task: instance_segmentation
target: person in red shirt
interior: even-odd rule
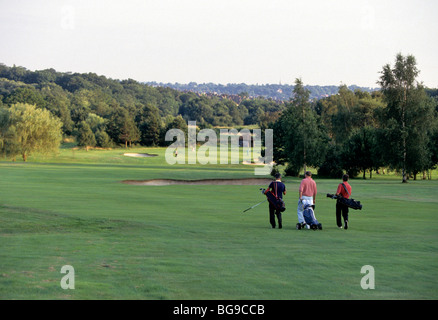
[[[342,225],[341,214],[344,221],[344,229],[348,229],[348,218],[349,208],[338,200],[336,204],[336,218],[337,226],[342,229]],[[336,192],[336,196],[341,197],[348,199],[350,198],[351,193],[352,189],[348,182],[349,178],[348,174],[344,174],[343,177],[343,182],[339,184]]]

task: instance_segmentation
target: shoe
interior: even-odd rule
[[[348,220],[345,221],[344,229],[348,229]]]
[[[296,224],[296,229],[299,230],[301,229],[301,224],[299,223]]]
[[[282,229],[282,224],[279,224],[279,227],[277,228]]]
[[[343,229],[343,227],[342,226],[338,226],[339,229]]]

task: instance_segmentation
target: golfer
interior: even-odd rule
[[[297,229],[303,228],[306,224],[303,215],[305,205],[314,205],[315,203],[317,192],[316,182],[312,179],[312,175],[310,171],[306,171],[304,179],[301,182],[299,188],[299,199],[298,203],[297,212],[298,218]]]
[[[281,181],[281,175],[282,174],[278,173],[275,176],[275,181],[271,182],[267,189],[265,190],[265,194],[270,191],[277,197],[282,199],[282,196],[286,194],[286,189],[285,185]],[[273,229],[274,228],[276,227],[276,223],[275,216],[277,217],[279,230],[280,229],[282,228],[282,212],[278,209],[276,209],[274,205],[270,202],[269,203],[269,207],[270,223]]]
[[[344,229],[348,229],[348,216],[349,210],[348,206],[347,206],[342,203],[341,203],[338,198],[336,205],[336,218],[337,226],[342,229],[342,225],[341,214],[344,221]],[[348,182],[349,178],[348,174],[344,174],[342,178],[343,182],[339,184],[336,192],[336,196],[341,197],[348,199],[349,199],[352,189]]]

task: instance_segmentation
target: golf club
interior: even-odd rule
[[[266,199],[250,207],[243,211],[243,213],[251,209],[252,209],[257,206],[266,201],[268,200]]]

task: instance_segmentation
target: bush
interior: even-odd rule
[[[273,167],[270,174],[272,177],[275,177],[278,172],[279,174],[279,171],[278,166],[273,166]]]
[[[285,170],[285,172],[284,170],[286,176],[292,176],[297,177],[299,175],[300,169],[301,168],[297,168],[289,164],[288,165]]]
[[[113,146],[113,143],[108,134],[103,130],[98,130],[95,135],[97,146],[104,148],[109,148]]]

